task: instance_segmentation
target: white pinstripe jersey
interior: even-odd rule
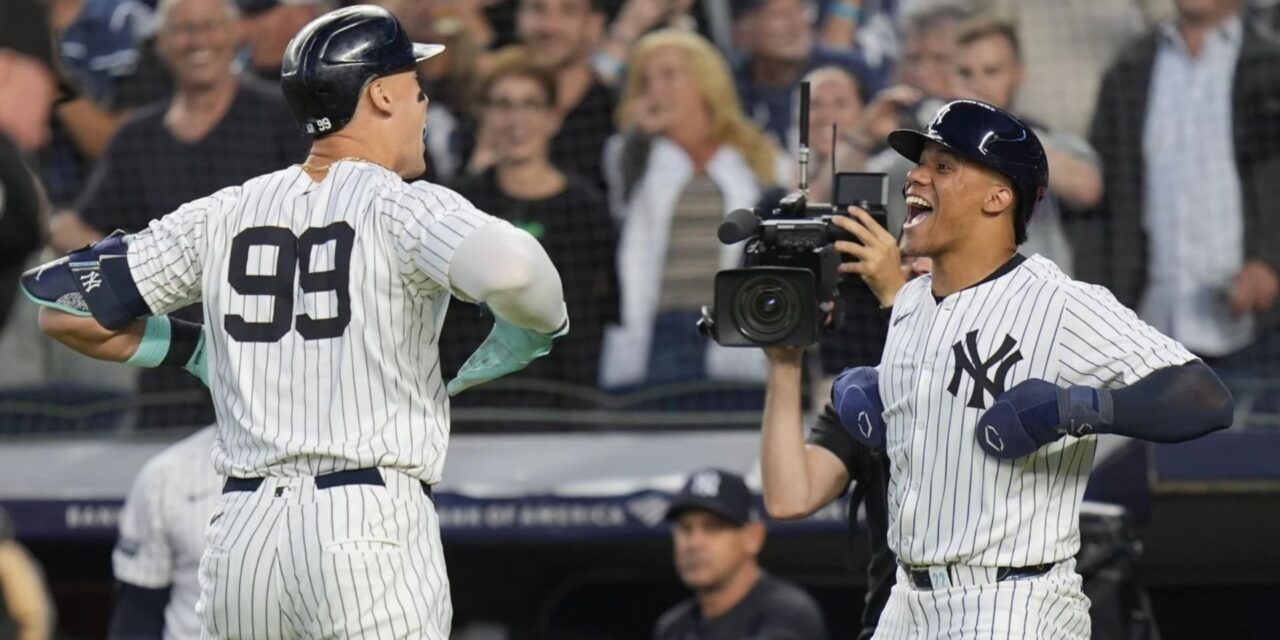
[[[116,579],[136,586],[155,589],[170,586],[169,600],[165,610],[164,639],[169,640],[196,639],[200,638],[201,624],[195,610],[200,592],[197,571],[206,543],[206,529],[221,496],[222,478],[214,470],[209,456],[217,430],[213,427],[208,427],[160,452],[144,466],[131,488],[120,517],[120,538],[111,558]]]
[[[1020,459],[1003,460],[987,455],[976,442],[977,421],[995,397],[1023,380],[1038,378],[1063,386],[1078,384],[1101,388],[1122,388],[1161,368],[1186,363],[1195,357],[1179,344],[1145,324],[1103,288],[1070,280],[1049,260],[1036,256],[1009,264],[993,278],[937,301],[931,292],[932,277],[923,276],[907,284],[897,296],[879,372],[890,463],[888,543],[901,561],[915,565],[1029,566],[1071,558],[1079,548],[1078,511],[1093,461],[1097,437],[1064,438]]]
[[[316,184],[296,166],[256,178],[187,204],[149,226],[130,240],[128,260],[139,291],[154,313],[161,314],[203,299],[211,389],[220,428],[213,456],[218,472],[237,477],[317,475],[339,470],[372,467],[397,468],[431,484],[439,481],[449,434],[449,405],[438,362],[437,342],[449,299],[449,268],[454,249],[471,231],[489,223],[507,224],[480,212],[455,192],[426,182],[406,183],[392,172],[367,162],[336,162],[325,180]]]

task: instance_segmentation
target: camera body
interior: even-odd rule
[[[848,206],[860,206],[885,226],[888,179],[883,173],[843,173],[835,175],[833,204],[809,204],[803,191],[789,194],[766,216],[755,210],[737,210],[729,215],[719,229],[719,239],[727,245],[745,240],[743,267],[716,273],[713,308],[704,310],[698,329],[722,346],[738,347],[767,346],[807,346],[816,342],[837,298],[842,256],[833,248],[836,241],[858,242],[857,237],[833,223],[832,216],[845,214]]]

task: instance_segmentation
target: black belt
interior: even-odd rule
[[[996,572],[996,581],[1000,582],[1037,577],[1046,574],[1054,567],[1056,563],[1048,563],[1023,567],[997,567]],[[927,569],[915,569],[899,563],[916,589],[929,590],[934,589],[933,582]]]
[[[376,468],[363,468],[336,472],[315,476],[314,481],[318,489],[327,489],[340,486],[355,485],[366,485],[385,486],[385,482],[380,471]],[[228,477],[224,484],[223,493],[256,491],[264,482],[264,478],[242,478]],[[424,481],[420,481],[423,491],[428,497],[433,499],[432,487]]]

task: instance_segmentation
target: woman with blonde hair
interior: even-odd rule
[[[703,379],[762,381],[766,362],[755,349],[724,349],[699,336],[694,328],[701,306],[712,304],[715,271],[738,266],[742,247],[720,245],[715,232],[726,213],[756,205],[763,188],[777,182],[781,157],[759,128],[743,115],[727,64],[711,43],[691,32],[663,29],[638,40],[629,57],[628,70],[616,117],[620,132],[606,145],[605,162],[612,208],[620,223],[618,269],[622,298],[620,323],[607,332],[601,371],[601,384],[612,388]]]

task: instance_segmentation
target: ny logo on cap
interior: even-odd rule
[[[690,493],[694,495],[705,497],[717,497],[719,493],[720,483],[720,478],[718,474],[714,472],[709,471],[699,473],[694,476],[690,484]]]

